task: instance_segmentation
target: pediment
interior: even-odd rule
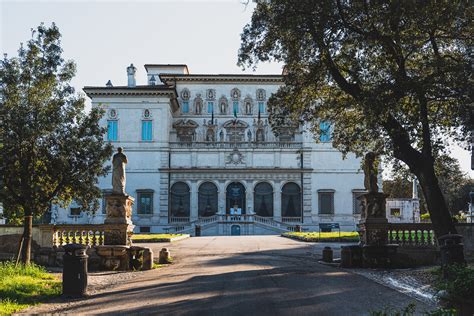
[[[245,122],[241,120],[235,119],[237,120],[230,120],[224,123],[223,126],[225,128],[247,128],[249,125]]]
[[[181,120],[176,121],[173,125],[174,128],[196,128],[199,126],[198,123],[193,120],[179,119]]]

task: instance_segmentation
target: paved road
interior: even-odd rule
[[[53,309],[44,310],[38,309],[30,312],[88,313],[105,315],[128,314],[189,315],[363,315],[372,310],[380,310],[387,306],[404,307],[414,299],[362,277],[341,269],[318,264],[316,259],[320,257],[322,245],[300,242],[276,236],[230,236],[228,237],[205,237],[193,238],[166,245],[170,250],[176,263],[166,268],[150,271],[132,280],[78,302],[55,305]],[[149,244],[157,254],[163,244]],[[422,310],[433,308],[417,301],[417,307]]]

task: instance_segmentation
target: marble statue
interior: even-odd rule
[[[378,178],[378,160],[376,154],[372,152],[368,152],[365,156],[363,163],[364,163],[363,167],[364,175],[364,186],[366,190],[370,193],[374,193],[378,192],[378,182],[377,184]]]
[[[126,195],[125,189],[126,179],[125,170],[125,166],[128,162],[126,155],[123,152],[123,148],[119,147],[116,154],[114,154],[112,161],[113,170],[112,171],[112,190],[114,194]]]

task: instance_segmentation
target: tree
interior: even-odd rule
[[[474,181],[467,176],[461,169],[458,160],[447,155],[441,155],[435,160],[434,169],[439,182],[440,187],[446,202],[447,208],[451,215],[456,215],[461,211],[466,211],[469,203],[469,193],[474,185]],[[383,191],[391,197],[398,198],[406,198],[411,197],[411,185],[413,177],[407,167],[397,163],[392,170],[392,179],[383,181]],[[421,191],[420,198],[420,208],[423,214],[428,211],[426,200]]]
[[[104,143],[103,135],[105,131],[98,123],[103,114],[102,109],[92,109],[89,113],[85,112],[84,97],[75,93],[74,88],[69,84],[76,71],[75,63],[62,59],[60,41],[61,35],[55,23],[48,27],[41,24],[32,34],[31,39],[18,50],[18,57],[5,57],[0,63],[0,93],[3,97],[0,109],[0,127],[3,146],[0,156],[2,187],[0,191],[0,198],[6,209],[24,217],[24,230],[20,250],[23,263],[30,263],[32,224],[32,217],[40,215],[50,208],[51,202],[65,206],[74,198],[85,210],[93,210],[97,208],[100,191],[97,185],[97,177],[105,175],[108,169],[103,165],[112,153],[111,146]]]
[[[250,22],[243,30],[238,63],[244,67],[255,67],[261,61],[277,61],[285,64],[284,86],[269,99],[272,125],[277,127],[289,117],[296,121],[310,122],[312,131],[318,134],[320,121],[333,122],[333,145],[344,153],[353,152],[359,155],[372,151],[403,161],[416,176],[426,198],[436,236],[456,232],[434,171],[435,156],[446,147],[446,139],[454,139],[464,143],[473,124],[473,110],[469,107],[473,98],[472,62],[469,56],[469,49],[473,43],[473,3],[467,1],[443,2],[407,1],[347,1],[337,0],[311,1],[270,0],[258,1]]]

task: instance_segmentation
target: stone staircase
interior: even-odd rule
[[[165,230],[170,233],[183,234],[189,234],[193,235],[195,232],[195,227],[200,225],[202,233],[207,228],[219,224],[251,224],[256,225],[262,228],[267,229],[280,234],[282,233],[296,231],[296,224],[290,223],[286,223],[277,221],[272,218],[255,215],[243,214],[245,215],[215,215],[199,219],[191,222],[175,224],[172,225]]]

